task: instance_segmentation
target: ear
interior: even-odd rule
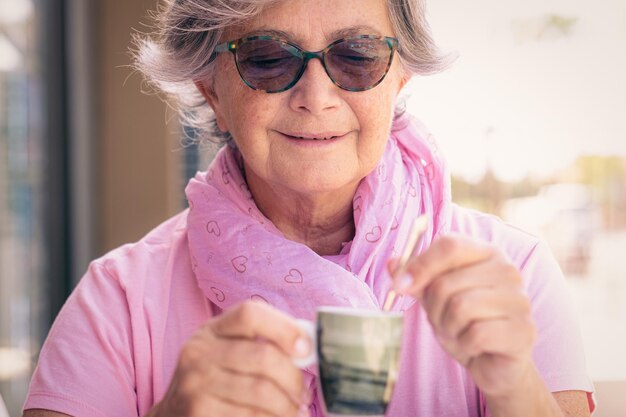
[[[228,128],[220,103],[219,98],[213,87],[213,83],[209,81],[194,80],[195,86],[205,99],[210,107],[211,107],[215,115],[218,128],[223,132],[228,132]]]
[[[403,90],[406,85],[410,80],[412,77],[413,76],[407,72],[409,71],[403,70],[399,85],[398,92],[398,94]]]

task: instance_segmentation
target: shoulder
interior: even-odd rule
[[[541,238],[504,221],[497,216],[458,206],[453,204],[451,224],[451,232],[456,233],[491,244],[497,247],[503,254],[521,273],[524,278],[525,286],[529,296],[533,299],[552,290],[562,292],[564,285],[564,278],[561,270],[548,245]]]
[[[189,265],[189,258],[187,246],[187,232],[186,223],[187,211],[183,211],[162,223],[148,233],[142,238],[136,242],[123,245],[109,252],[92,262],[84,278],[90,278],[90,275],[99,275],[115,281],[123,290],[130,290],[138,286],[145,286],[148,281],[158,280],[173,267],[182,262]]]
[[[161,224],[137,242],[122,246],[93,261],[55,320],[41,352],[25,408],[58,410],[70,415],[101,415],[118,416],[143,415],[148,411],[155,395],[162,395],[175,368],[179,351],[185,342],[211,315],[211,311],[198,285],[191,265],[187,242],[187,213],[183,212]]]
[[[136,242],[123,245],[92,261],[69,298],[67,305],[92,309],[110,309],[118,314],[148,311],[159,311],[164,314],[167,307],[165,300],[169,300],[173,288],[184,288],[185,295],[198,289],[192,269],[187,243],[186,210],[162,223]]]
[[[491,244],[500,248],[508,258],[520,267],[528,257],[532,253],[542,244],[540,238],[517,227],[504,221],[497,216],[466,208],[457,205],[453,205],[451,223],[451,232],[456,233]]]
[[[65,304],[61,312],[66,319],[79,319],[86,314],[96,314],[100,311],[108,311],[112,315],[117,315],[122,319],[135,310],[142,311],[146,304],[158,305],[170,292],[172,276],[176,275],[176,280],[192,280],[193,272],[186,273],[190,266],[186,242],[186,214],[182,212],[159,225],[138,241],[121,246],[92,261]]]

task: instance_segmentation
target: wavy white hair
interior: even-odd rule
[[[268,5],[282,0],[165,0],[154,14],[157,29],[150,35],[136,35],[133,55],[136,68],[143,73],[149,85],[158,91],[165,93],[169,103],[178,110],[183,124],[193,129],[195,138],[199,140],[227,141],[230,137],[217,129],[213,113],[192,80],[211,78],[214,66],[206,63],[225,30],[257,15]],[[425,15],[425,0],[387,0],[389,16],[396,36],[401,46],[398,52],[402,65],[407,74],[429,75],[439,72],[449,65],[453,57],[441,53],[433,41]],[[396,115],[402,113],[402,109],[396,109]]]

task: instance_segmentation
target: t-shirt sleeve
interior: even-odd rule
[[[531,302],[533,318],[537,328],[537,339],[533,354],[534,361],[544,381],[551,392],[570,390],[577,390],[593,392],[593,386],[587,372],[583,345],[577,315],[569,288],[558,264],[545,243],[539,242],[533,249],[522,266],[522,273],[525,277],[528,294]]]
[[[131,324],[127,299],[124,291],[117,280],[108,273],[104,265],[94,262],[67,301],[55,321],[40,353],[39,360],[33,376],[24,409],[44,409],[59,412],[78,417],[138,417],[132,351]]]

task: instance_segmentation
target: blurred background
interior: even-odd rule
[[[453,198],[461,204],[491,212],[544,238],[549,243],[566,276],[579,315],[590,374],[596,384],[599,406],[596,417],[626,416],[626,265],[620,261],[626,247],[626,5],[623,0],[526,0],[479,0],[472,2],[437,0],[429,3],[430,20],[437,42],[460,55],[451,69],[439,75],[414,79],[407,88],[407,110],[422,119],[439,140],[453,172]],[[79,0],[0,0],[0,390],[11,416],[18,416],[38,352],[57,312],[91,260],[124,243],[137,240],[157,224],[184,208],[183,187],[196,170],[206,167],[213,149],[188,143],[174,113],[156,96],[143,94],[142,77],[131,70],[128,49],[133,31],[150,32],[147,10],[154,10],[157,0],[109,0],[98,2]]]

